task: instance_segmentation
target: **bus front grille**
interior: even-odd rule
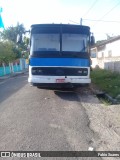
[[[61,67],[33,67],[32,70],[32,75],[36,75],[51,76],[87,76],[88,74],[88,68],[75,68]]]

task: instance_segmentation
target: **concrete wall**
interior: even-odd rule
[[[104,69],[111,70],[111,71],[120,73],[120,57],[118,57],[116,61],[116,58],[110,58],[112,59],[106,58],[97,59],[96,66],[93,68],[98,67]]]
[[[97,54],[96,58],[92,58],[91,57],[94,68],[97,67],[101,67],[99,68],[110,70],[114,72],[119,72],[120,74],[120,40],[116,40],[116,41],[106,44],[104,48],[101,50],[97,50],[97,47],[96,49],[96,53],[97,51],[96,56]],[[95,52],[95,49],[94,50]]]
[[[104,69],[111,70],[111,71],[120,73],[120,58],[119,56],[116,60],[116,58],[106,59],[104,62]]]

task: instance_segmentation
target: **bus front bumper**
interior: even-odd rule
[[[68,77],[62,76],[55,76],[51,77],[47,76],[33,76],[28,78],[28,82],[34,84],[64,84],[68,83],[75,84],[87,84],[91,83],[91,79],[90,78],[86,78],[80,77],[82,78],[78,77],[72,77],[66,76]]]

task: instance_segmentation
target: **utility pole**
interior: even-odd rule
[[[82,25],[82,21],[83,21],[81,17],[80,21],[80,25]]]

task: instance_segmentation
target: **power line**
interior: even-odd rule
[[[84,17],[89,13],[94,6],[98,1],[99,0],[95,0],[93,4],[92,5],[88,10],[83,16]]]
[[[98,20],[98,21],[95,25],[99,22],[107,15],[111,12],[113,11],[111,10],[114,10],[120,3],[120,2],[118,3],[107,12],[99,19]]]
[[[107,15],[113,10],[120,4],[120,2],[118,3],[112,8],[103,16],[99,19],[101,20],[102,19]]]
[[[87,19],[83,19],[83,21],[90,21],[103,22],[116,23],[120,23],[120,21],[115,21],[103,20],[99,20]]]
[[[80,24],[80,23],[70,20],[68,20],[76,24]]]

